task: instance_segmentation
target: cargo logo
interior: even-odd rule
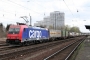
[[[42,32],[41,31],[31,30],[29,32],[29,38],[41,38],[42,34]]]

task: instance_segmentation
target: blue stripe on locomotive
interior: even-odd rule
[[[22,35],[22,40],[24,41],[31,40],[29,41],[36,40],[40,40],[49,39],[49,31],[45,29],[37,28],[25,28]]]

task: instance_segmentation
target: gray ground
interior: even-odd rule
[[[82,48],[80,50],[75,60],[90,60],[90,35],[84,42],[84,44]]]

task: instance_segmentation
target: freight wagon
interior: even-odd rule
[[[54,30],[53,29],[49,30],[50,34],[49,32],[50,36],[49,39],[53,41],[54,40],[60,39],[62,37],[61,30]]]
[[[69,36],[68,31],[62,30],[55,30],[51,29],[49,30],[50,34],[49,32],[50,35],[49,40],[58,40],[68,38],[68,34]]]

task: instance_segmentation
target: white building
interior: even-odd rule
[[[44,25],[44,21],[36,21],[38,22],[34,23],[34,26],[39,26]],[[42,23],[43,23],[43,24],[42,25]]]
[[[64,22],[65,18],[63,17],[65,16],[63,12],[55,11],[56,12],[52,12],[51,11],[50,16],[52,23],[53,21],[54,29],[57,29],[59,26],[59,28],[64,27],[65,23]]]
[[[63,17],[65,16],[63,12],[55,11],[56,12],[51,12],[50,15],[51,16],[45,17],[43,21],[39,21],[33,25],[36,26],[40,26],[40,25],[48,27],[53,27],[51,28],[56,29],[64,27],[65,23],[64,22],[65,18]]]
[[[43,23],[47,26],[46,27],[52,26],[50,19],[50,16],[46,17],[45,17],[43,21],[45,22]]]

